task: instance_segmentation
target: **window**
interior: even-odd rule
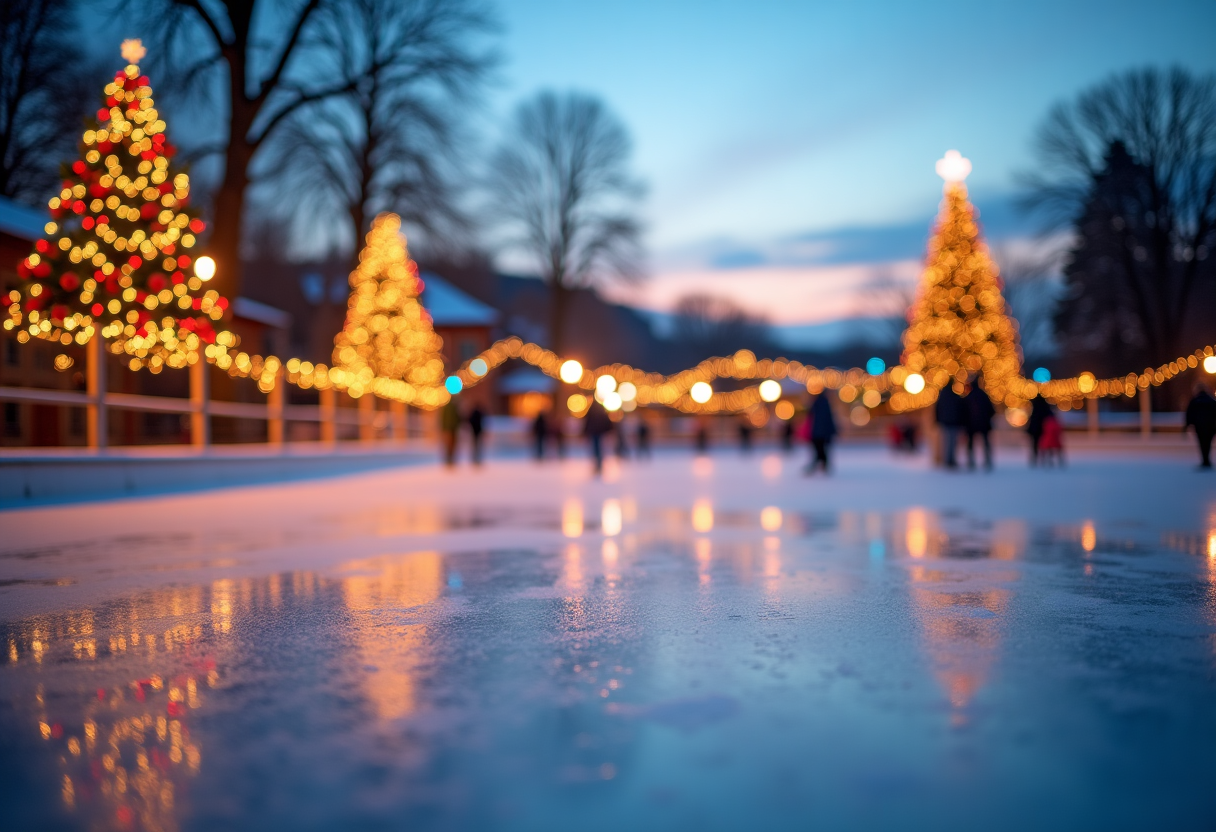
[[[19,403],[14,402],[4,402],[4,435],[7,437],[21,437],[21,424]]]

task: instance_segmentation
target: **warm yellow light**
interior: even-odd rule
[[[1204,371],[1210,374],[1216,374],[1216,356],[1206,356],[1203,360],[1203,367]]]
[[[564,502],[562,513],[562,529],[564,537],[577,538],[582,535],[584,528],[583,508],[581,502],[571,497]]]
[[[956,183],[961,182],[968,176],[972,169],[972,163],[960,154],[959,150],[947,150],[944,157],[936,162],[935,168],[938,175],[948,183]]]
[[[775,402],[781,397],[781,384],[773,379],[769,379],[762,382],[759,386],[759,393],[762,400],[766,402]]]
[[[925,387],[925,379],[920,373],[910,373],[904,381],[904,388],[907,393],[915,395],[923,391]]]
[[[617,389],[621,397],[623,402],[628,403],[634,401],[637,396],[637,386],[630,382],[622,382]]]
[[[216,272],[216,263],[212,257],[204,255],[196,260],[194,264],[194,270],[196,275],[203,281],[208,281],[212,279]]]
[[[862,401],[865,406],[869,408],[874,408],[880,405],[882,401],[882,396],[880,392],[876,390],[871,389],[865,391],[862,397]]]
[[[1078,389],[1082,393],[1088,393],[1094,390],[1096,383],[1095,376],[1089,372],[1082,372],[1077,380]]]
[[[566,361],[561,365],[559,373],[561,380],[566,383],[571,384],[577,383],[581,379],[583,372],[582,364],[575,360],[571,359]]]
[[[612,375],[607,374],[599,376],[596,380],[596,389],[597,397],[602,399],[610,393],[616,392],[617,384],[615,379]]]
[[[605,409],[610,412],[614,412],[621,409],[623,403],[620,394],[614,391],[607,393],[603,396],[602,403]]]
[[[580,413],[587,409],[588,403],[587,398],[580,394],[572,394],[567,401],[567,405],[570,411],[575,414]]]
[[[709,401],[713,394],[712,386],[705,382],[695,382],[691,388],[689,394],[693,401],[699,404],[703,404]]]
[[[793,417],[795,412],[794,405],[788,401],[781,401],[776,406],[774,410],[776,417],[786,422]]]
[[[760,515],[760,522],[762,527],[765,531],[772,532],[780,530],[783,522],[783,515],[780,508],[771,506],[763,508]]]
[[[1096,546],[1096,530],[1092,521],[1086,521],[1082,529],[1081,536],[1081,543],[1082,547],[1085,552],[1093,552]]]
[[[850,412],[850,419],[851,423],[859,427],[867,425],[870,420],[870,412],[866,407],[859,405],[852,408]]]
[[[621,533],[623,525],[623,515],[621,503],[618,499],[608,499],[603,504],[601,514],[601,532],[607,536],[614,536]]]
[[[707,499],[702,498],[695,501],[692,511],[692,524],[695,531],[701,533],[706,533],[712,530],[714,523],[714,515],[712,502]]]

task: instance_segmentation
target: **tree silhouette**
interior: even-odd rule
[[[638,276],[640,225],[633,212],[633,203],[642,190],[629,173],[630,140],[624,127],[599,99],[579,93],[558,94],[545,91],[519,104],[507,135],[492,159],[488,183],[494,209],[511,235],[510,241],[532,260],[551,289],[549,348],[562,355],[567,293],[572,287],[585,286],[611,276],[633,279]]]
[[[224,174],[214,199],[214,225],[210,248],[228,280],[220,287],[229,297],[238,293],[241,232],[255,155],[288,119],[303,108],[358,92],[372,77],[427,78],[452,61],[469,59],[469,34],[486,28],[488,17],[473,0],[372,0],[374,19],[393,14],[398,24],[393,38],[376,51],[342,52],[333,48],[363,4],[350,0],[309,0],[289,6],[273,4],[266,0],[226,0],[222,3],[205,3],[200,0],[127,0],[126,9],[148,19],[166,65],[177,67],[185,89],[198,89],[225,69],[223,109],[216,121],[228,124],[227,141],[213,149],[224,154]]]
[[[1216,245],[1216,76],[1195,76],[1178,67],[1167,71],[1145,69],[1114,76],[1051,110],[1037,136],[1038,168],[1028,179],[1030,204],[1045,210],[1055,226],[1073,225],[1078,236],[1065,276],[1065,293],[1056,321],[1063,350],[1100,362],[1091,369],[1120,369],[1130,360],[1151,366],[1174,357],[1204,329],[1211,305],[1197,303],[1200,288],[1213,289],[1212,247]]]

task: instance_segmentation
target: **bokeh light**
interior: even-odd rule
[[[886,370],[886,363],[881,357],[871,357],[866,363],[866,372],[871,375],[876,376],[880,375]]]
[[[925,379],[920,373],[909,373],[904,382],[904,388],[907,393],[914,395],[921,393],[925,387]]]
[[[569,384],[577,383],[581,379],[583,372],[583,368],[580,362],[571,359],[562,363],[559,374],[562,381]]]
[[[460,393],[463,388],[463,382],[457,375],[451,375],[446,378],[444,385],[449,394],[454,395]]]
[[[778,419],[783,421],[787,421],[793,417],[795,412],[794,405],[788,401],[780,401],[775,407],[774,412]]]
[[[469,371],[474,375],[478,377],[484,376],[488,371],[488,366],[485,360],[480,358],[475,358],[469,365]]]
[[[709,401],[713,394],[713,388],[706,382],[700,381],[693,384],[689,390],[689,394],[693,401],[699,404],[704,404]]]
[[[619,393],[614,391],[604,394],[602,402],[605,409],[610,412],[619,411],[623,403]]]
[[[216,272],[216,264],[213,258],[205,255],[196,259],[194,265],[195,274],[203,281],[208,281],[212,279]]]
[[[781,384],[773,379],[769,379],[762,382],[759,386],[759,394],[762,400],[770,403],[778,400],[781,396]]]
[[[1032,378],[1036,383],[1042,384],[1051,380],[1051,374],[1050,370],[1044,367],[1038,367],[1033,371]]]
[[[1216,374],[1216,356],[1208,355],[1203,360],[1203,367],[1204,371],[1210,374]]]

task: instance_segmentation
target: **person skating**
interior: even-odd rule
[[[650,459],[651,454],[650,447],[650,428],[646,418],[640,418],[636,433],[636,443],[637,455],[639,459],[644,458]]]
[[[977,437],[982,440],[984,456],[984,468],[989,471],[993,467],[990,435],[995,409],[990,398],[982,388],[980,377],[972,377],[971,388],[965,397],[967,413],[967,456],[968,468],[974,470],[976,466],[974,445]]]
[[[1039,452],[1046,420],[1053,415],[1050,406],[1042,396],[1036,396],[1031,402],[1031,411],[1025,429],[1030,441],[1030,467],[1036,466],[1039,461]]]
[[[1184,429],[1194,427],[1199,449],[1202,469],[1211,469],[1210,453],[1213,439],[1216,434],[1216,401],[1207,385],[1201,382],[1196,384],[1193,389],[1193,397],[1187,407]],[[1146,391],[1140,395],[1149,395]]]
[[[480,407],[475,405],[469,414],[467,419],[470,429],[472,441],[472,461],[474,465],[480,465],[482,461],[482,438],[484,426],[484,415]]]
[[[461,416],[456,397],[451,397],[441,412],[441,430],[443,434],[445,464],[449,467],[455,466],[458,434],[461,422]]]
[[[808,434],[814,456],[804,469],[804,474],[811,475],[818,468],[822,468],[824,474],[829,473],[829,446],[837,431],[829,400],[826,393],[821,393],[815,399],[811,406],[808,414],[809,426]]]
[[[942,461],[945,469],[957,469],[957,447],[960,434],[967,426],[967,409],[963,398],[953,389],[953,385],[948,385],[940,391],[935,407],[935,418],[940,428],[942,448]]]
[[[534,444],[533,450],[536,461],[542,461],[545,454],[545,447],[548,431],[548,424],[543,411],[537,413],[532,425],[532,429]]]
[[[593,402],[584,421],[584,435],[589,439],[594,465],[594,472],[597,476],[602,472],[603,464],[603,437],[614,428],[608,413],[599,402]]]

